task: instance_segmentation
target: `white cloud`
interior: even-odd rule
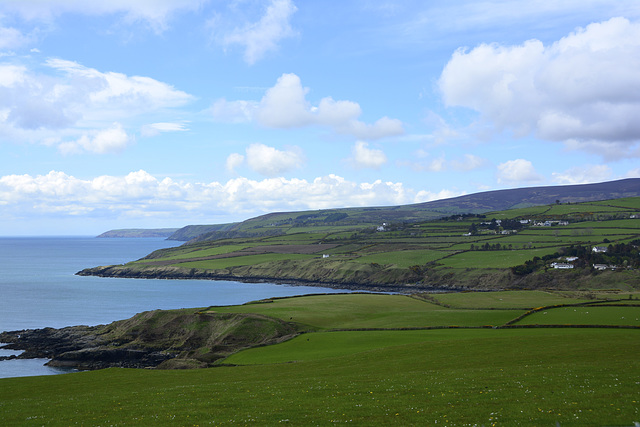
[[[46,61],[45,65],[63,73],[64,77],[63,82],[58,82],[56,89],[60,90],[63,95],[69,93],[83,96],[82,101],[92,106],[113,111],[120,111],[126,108],[147,111],[182,105],[193,99],[190,95],[178,90],[167,84],[148,77],[140,76],[128,76],[122,73],[110,72],[103,73],[95,69],[85,67],[75,62],[54,58]],[[130,114],[130,110],[119,114]]]
[[[242,155],[238,153],[233,153],[226,159],[226,169],[233,172],[234,170],[245,163],[254,171],[262,175],[273,177],[278,176],[284,173],[300,167],[304,162],[304,156],[298,147],[292,147],[286,150],[280,150],[263,144],[255,143],[245,149],[246,155]]]
[[[269,88],[259,102],[242,100],[236,101],[218,100],[212,106],[211,110],[215,120],[240,123],[238,122],[256,121],[262,126],[274,128],[294,128],[315,125],[326,126],[332,129],[337,133],[352,135],[359,139],[371,140],[404,134],[403,126],[401,120],[382,117],[372,124],[368,124],[357,120],[362,113],[359,104],[352,101],[336,101],[330,97],[322,98],[317,106],[313,106],[306,98],[309,89],[302,86],[300,79],[297,74],[282,74],[273,87]]]
[[[371,168],[379,168],[387,162],[387,158],[382,150],[368,148],[368,143],[361,141],[357,141],[352,149],[353,161],[356,167]]]
[[[226,164],[226,169],[231,172],[235,172],[235,169],[239,167],[243,164],[245,160],[245,156],[238,153],[232,153],[227,157]]]
[[[84,151],[98,154],[102,154],[120,152],[128,145],[132,142],[132,138],[126,133],[121,124],[115,122],[110,128],[83,135],[77,141],[64,142],[59,145],[60,151],[65,154],[72,154]]]
[[[560,173],[553,173],[553,181],[558,184],[564,185],[565,184],[581,184],[607,181],[612,179],[612,171],[610,167],[606,165],[590,165],[586,166],[575,167]]]
[[[294,169],[300,167],[304,160],[301,150],[295,147],[285,151],[278,150],[272,147],[267,146],[263,144],[252,144],[246,150],[246,159],[247,163],[251,169],[263,175],[273,177]]]
[[[147,137],[155,136],[161,133],[170,132],[180,132],[188,130],[185,123],[178,123],[162,122],[154,123],[142,126],[141,131],[142,136]]]
[[[633,23],[623,18],[614,18],[605,22],[592,24],[573,33],[548,46],[537,40],[530,40],[519,46],[481,45],[469,51],[461,49],[454,54],[442,72],[439,85],[447,105],[468,107],[477,111],[498,130],[510,129],[517,135],[525,135],[532,132],[545,139],[559,141],[573,141],[573,148],[589,148],[589,144],[600,143],[603,150],[599,153],[608,158],[620,158],[631,154],[638,155],[636,148],[640,135],[640,74],[640,23]]]
[[[241,28],[237,28],[223,37],[223,44],[226,46],[237,44],[244,46],[245,50],[244,58],[247,63],[251,65],[263,58],[266,53],[272,51],[277,50],[279,43],[282,39],[296,35],[290,24],[290,19],[297,9],[292,0],[272,0],[266,9],[264,14],[259,21],[248,24]]]
[[[309,181],[300,179],[270,178],[258,181],[240,177],[225,182],[195,183],[174,181],[170,178],[157,178],[141,170],[124,176],[101,176],[90,179],[80,179],[54,170],[45,175],[9,175],[0,177],[0,198],[4,203],[1,216],[6,217],[36,218],[42,215],[67,217],[71,216],[115,218],[132,217],[171,217],[175,221],[209,217],[215,214],[252,216],[275,210],[297,210],[331,208],[343,206],[395,205],[415,202],[416,198],[415,192],[408,190],[400,183],[378,181],[357,183],[332,174]],[[423,200],[427,194],[421,192],[418,198]]]
[[[163,32],[167,27],[167,22],[173,14],[179,11],[190,11],[197,10],[206,0],[138,0],[134,1],[126,0],[93,1],[79,0],[9,0],[3,2],[2,6],[5,11],[17,13],[26,20],[51,21],[60,16],[67,13],[90,15],[97,16],[115,14],[121,15],[124,23],[133,24],[141,21],[147,23],[155,32]]]
[[[15,28],[11,27],[4,27],[0,26],[0,49],[13,49],[21,47],[31,41],[31,37],[25,35],[19,30]]]
[[[128,76],[122,73],[104,72],[83,66],[75,62],[55,58],[45,61],[43,71],[36,72],[20,64],[0,64],[0,135],[16,141],[29,141],[49,144],[62,143],[61,150],[71,152],[81,149],[96,152],[109,152],[116,148],[123,148],[129,141],[111,134],[104,140],[99,134],[117,121],[123,133],[128,124],[136,121],[151,113],[161,113],[169,109],[181,106],[193,99],[191,95],[176,89],[169,85],[151,78],[142,76]],[[161,122],[142,129],[143,134],[181,129],[182,125]]]
[[[498,183],[505,183],[510,184],[523,183],[538,182],[542,180],[542,177],[538,174],[530,161],[523,159],[517,159],[515,160],[511,160],[498,165],[498,172],[497,177]]]

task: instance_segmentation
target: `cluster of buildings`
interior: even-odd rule
[[[579,259],[574,256],[572,257],[565,257],[562,262],[554,262],[549,265],[555,269],[573,269],[575,264],[571,263]],[[614,270],[617,268],[615,265],[603,264],[593,264],[593,268],[600,271],[605,270]],[[605,253],[609,250],[607,246],[595,246],[591,249],[593,253]]]

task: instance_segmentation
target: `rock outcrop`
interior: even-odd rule
[[[198,368],[212,366],[217,361],[241,349],[280,342],[298,334],[295,325],[264,316],[251,314],[222,314],[203,312],[199,309],[181,310],[158,310],[141,313],[129,319],[98,326],[76,326],[57,329],[49,328],[15,331],[0,333],[0,342],[8,343],[2,348],[25,351],[21,354],[7,358],[51,358],[47,365],[59,367],[70,367],[83,370],[90,370],[111,367],[144,368]]]

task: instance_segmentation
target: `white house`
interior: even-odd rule
[[[592,252],[597,253],[606,253],[608,250],[609,249],[605,246],[595,246],[592,248]]]
[[[555,262],[550,265],[555,269],[573,269],[574,267],[574,265],[573,264],[565,263],[559,263]]]

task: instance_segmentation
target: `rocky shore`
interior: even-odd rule
[[[81,370],[91,370],[112,367],[139,368],[199,368],[211,366],[217,361],[241,349],[283,341],[298,334],[295,326],[278,320],[257,315],[205,313],[198,309],[182,310],[158,310],[141,313],[131,318],[106,325],[65,327],[60,329],[49,328],[2,332],[0,336],[0,342],[7,343],[1,348],[24,351],[20,355],[4,357],[0,360],[42,358],[50,359],[47,366],[75,368]],[[253,333],[246,334],[247,329]]]

